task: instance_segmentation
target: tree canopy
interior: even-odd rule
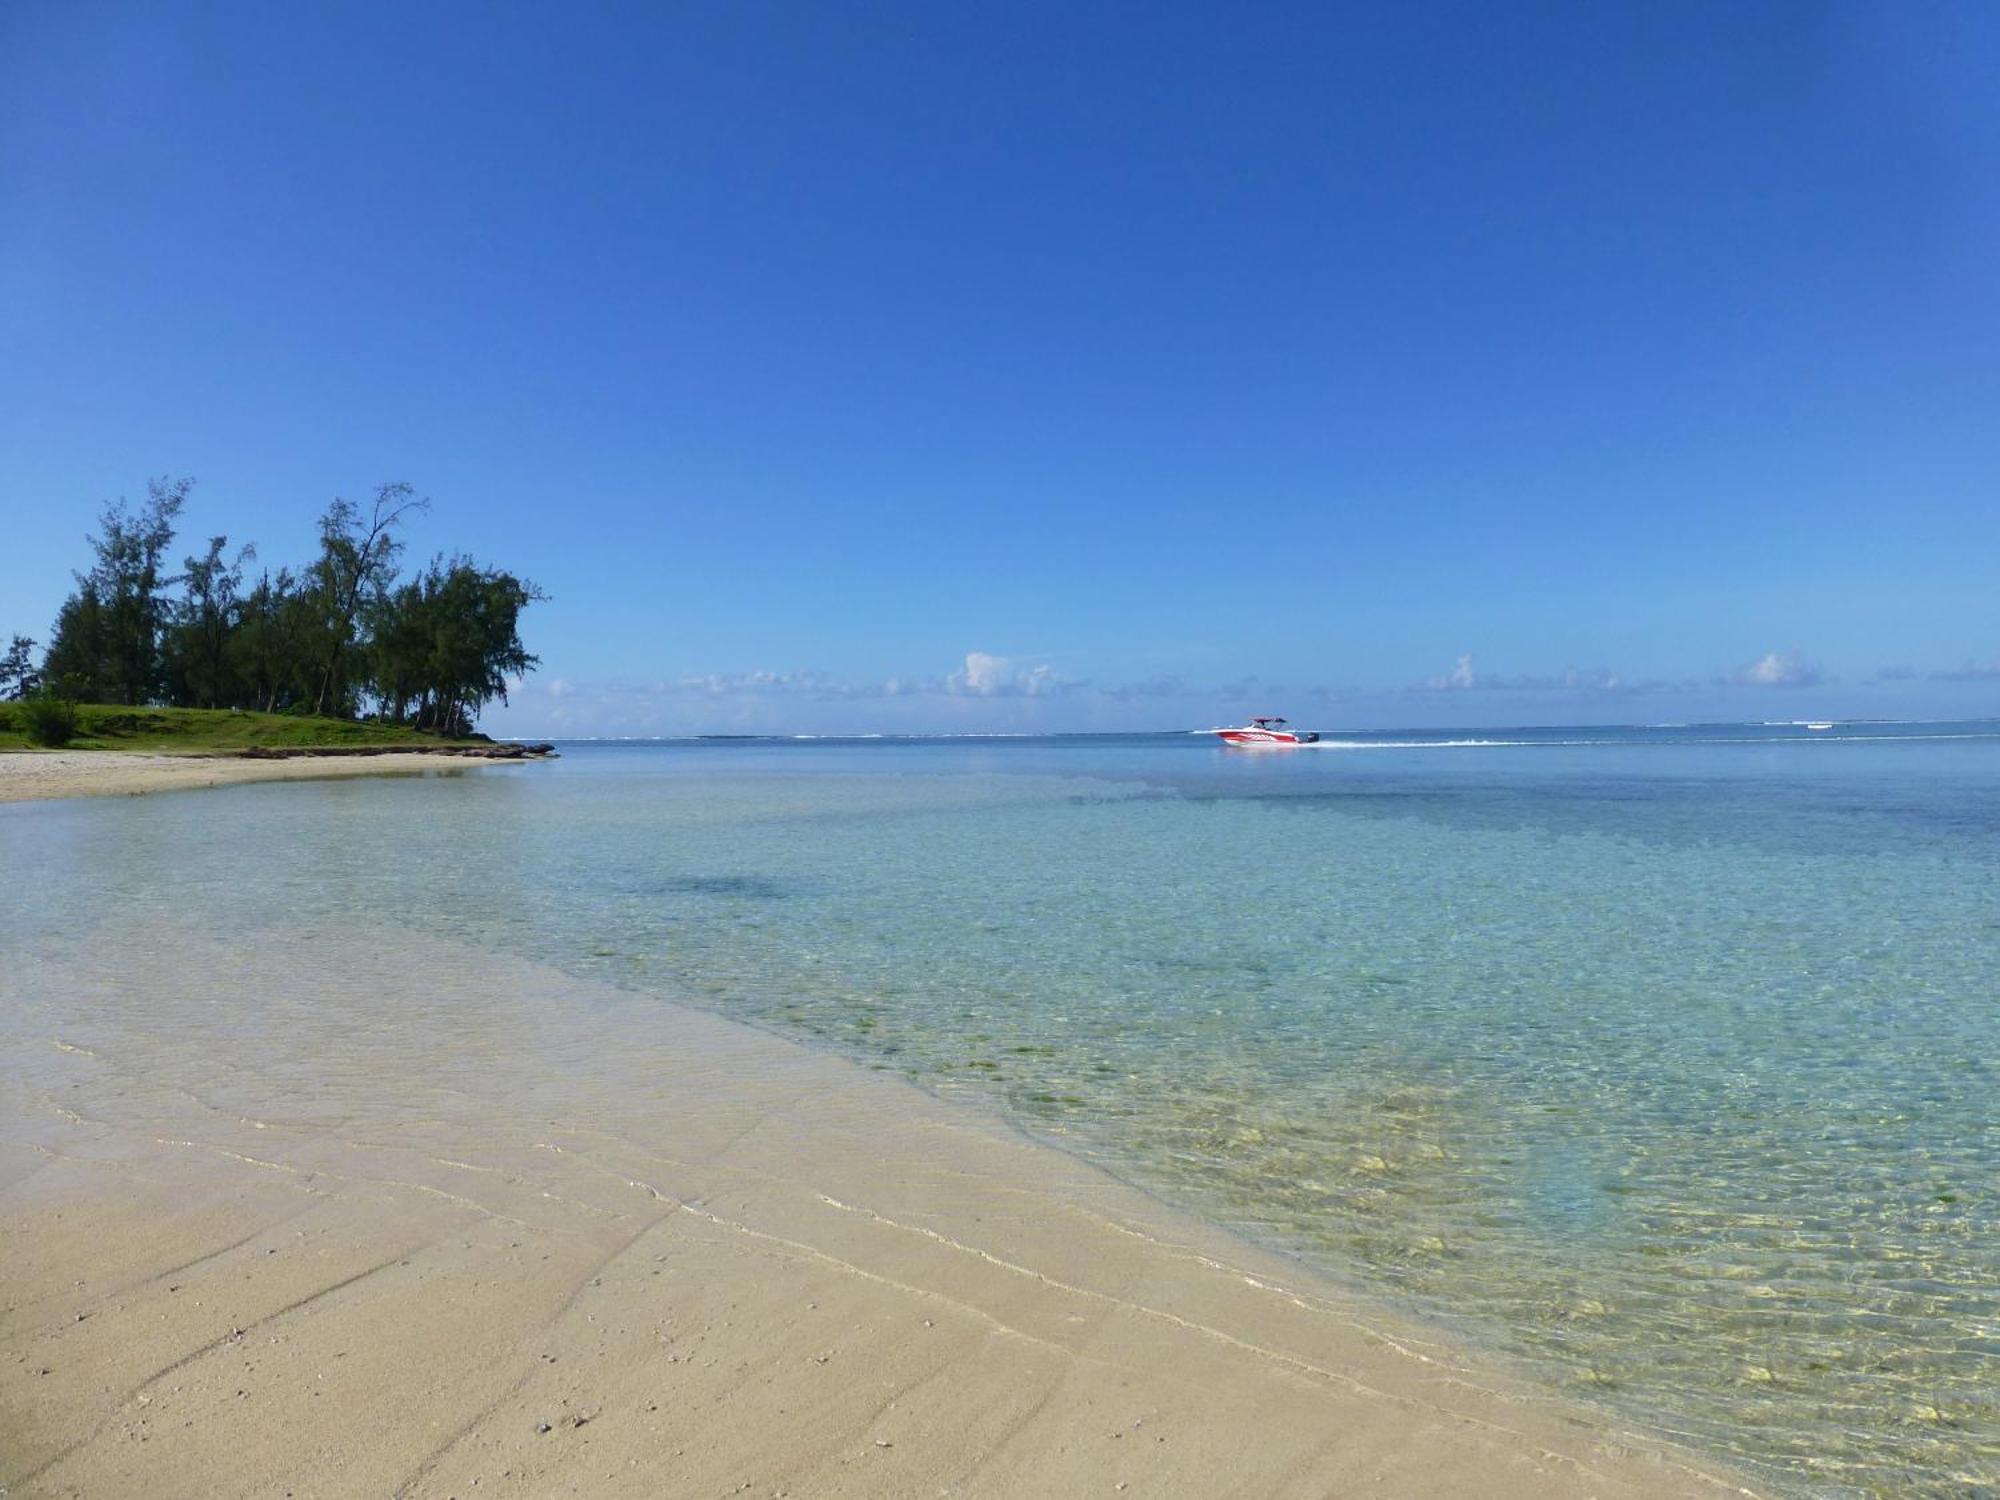
[[[135,516],[122,500],[101,512],[99,534],[89,539],[96,561],[89,571],[76,574],[78,589],[64,605],[55,624],[42,675],[71,696],[95,701],[135,705],[157,701],[164,692],[162,640],[169,609],[165,591],[172,581],[162,575],[162,564],[192,480],[152,480],[146,505]]]
[[[18,698],[30,696],[38,690],[41,676],[34,667],[32,653],[36,642],[30,637],[15,635],[5,653],[0,655],[0,698]]]
[[[122,502],[105,508],[90,544],[96,560],[60,609],[39,672],[32,665],[33,640],[20,636],[0,659],[0,694],[26,695],[38,688],[76,699],[122,704],[312,712],[353,718],[366,714],[448,734],[469,733],[481,710],[538,663],[518,635],[521,612],[545,597],[531,582],[463,555],[437,556],[413,576],[399,581],[402,523],[430,504],[402,482],[379,486],[368,509],[337,497],[319,519],[320,552],[302,566],[248,574],[256,549],[214,535],[170,577],[165,562],[192,480],[155,480],[136,515]]]

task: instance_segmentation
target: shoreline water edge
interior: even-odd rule
[[[1249,756],[1153,735],[978,744],[584,747],[528,777],[458,775],[491,759],[392,753],[285,759],[45,752],[1,756],[0,852],[20,898],[0,919],[9,997],[0,1031],[0,1489],[10,1494],[297,1492],[485,1493],[1142,1494],[1792,1494],[1835,1497],[1978,1494],[1994,1450],[1979,1367],[1991,1286],[1979,1121],[1991,828],[2000,826],[1999,725],[1873,726],[1853,739],[1634,729],[1459,751],[1358,742],[1335,755]],[[323,785],[109,804],[98,795],[303,777]]]
[[[125,796],[226,786],[260,781],[325,779],[360,776],[451,774],[480,765],[515,764],[549,757],[553,746],[498,744],[491,746],[448,746],[417,748],[344,747],[316,749],[290,747],[211,754],[110,751],[0,751],[0,803],[88,796]]]
[[[323,926],[224,942],[160,913],[142,935],[46,934],[10,961],[21,1002],[0,1035],[0,1278],[8,1288],[0,1379],[0,1484],[9,1495],[498,1494],[1259,1495],[1719,1496],[1751,1493],[1723,1470],[1580,1409],[969,1109],[833,1056],[695,1009],[648,1006],[643,1030],[629,1026],[632,996],[552,971],[433,941]],[[571,1053],[590,1056],[588,1086],[564,1065]]]

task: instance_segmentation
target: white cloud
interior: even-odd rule
[[[940,696],[990,698],[1044,697],[1078,690],[1086,685],[1059,677],[1048,664],[1018,665],[1006,657],[975,651],[967,654],[960,669],[941,676],[895,677],[875,681],[842,679],[821,671],[759,669],[746,672],[694,674],[622,692],[636,691],[653,698],[711,700],[798,698],[824,702],[846,702]],[[576,689],[558,678],[545,689],[553,697],[567,696]]]
[[[1951,683],[1982,682],[2000,679],[2000,657],[1982,662],[1971,660],[1954,669],[1920,670],[1911,664],[1901,663],[1881,668],[1874,675],[1875,682],[1906,682],[1920,680]]]
[[[1981,663],[1970,662],[1956,670],[1936,672],[1929,674],[1933,680],[1955,682],[1992,680],[2000,677],[2000,659]]]
[[[1756,687],[1797,688],[1817,685],[1825,679],[1819,664],[1807,661],[1797,647],[1786,652],[1772,651],[1739,669],[1724,681],[1731,684]]]
[[[746,673],[692,675],[662,686],[669,693],[712,698],[747,695],[821,694],[838,687],[822,674],[806,671],[787,671],[756,670]]]
[[[943,689],[949,694],[985,697],[1045,696],[1066,686],[1046,663],[1024,668],[1017,667],[1009,659],[977,651],[967,652],[962,669],[946,676]]]
[[[1654,692],[1677,684],[1654,680],[1632,681],[1607,668],[1581,669],[1571,666],[1553,674],[1523,674],[1500,676],[1477,671],[1472,653],[1461,653],[1450,672],[1434,676],[1417,685],[1416,691],[1447,693],[1476,691],[1566,693],[1585,695],[1625,695]]]
[[[1471,653],[1463,653],[1457,659],[1454,667],[1449,673],[1428,679],[1426,686],[1433,691],[1468,691],[1477,689],[1482,685],[1474,666],[1474,659]]]

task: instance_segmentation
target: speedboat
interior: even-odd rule
[[[1287,721],[1281,717],[1261,716],[1252,718],[1245,726],[1209,730],[1225,743],[1245,748],[1288,747],[1309,744],[1319,741],[1320,735],[1314,732],[1294,731],[1286,728]]]

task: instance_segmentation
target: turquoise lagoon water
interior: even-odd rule
[[[19,893],[0,938],[95,922],[102,942],[159,907],[233,932],[305,921],[394,924],[478,942],[805,1037],[992,1108],[1160,1194],[1498,1349],[1555,1385],[1733,1460],[1776,1489],[1820,1495],[1976,1495],[2000,1485],[2000,1131],[2000,724],[1805,729],[1785,725],[1359,737],[1313,751],[1244,754],[1186,735],[1011,740],[570,744],[559,762],[444,779],[277,787],[0,809],[0,860]]]

